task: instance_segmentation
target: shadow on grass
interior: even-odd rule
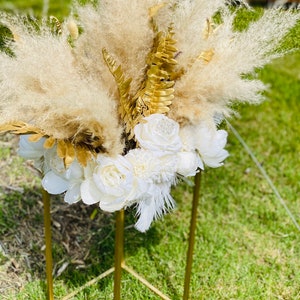
[[[52,237],[53,269],[54,278],[61,280],[72,289],[79,287],[102,273],[113,266],[114,259],[115,216],[101,211],[97,205],[87,206],[80,202],[73,205],[65,204],[61,196],[51,196]],[[43,206],[40,187],[26,188],[16,191],[0,188],[0,225],[1,245],[6,256],[13,259],[15,263],[6,271],[17,273],[21,276],[25,275],[29,280],[41,278],[45,281],[45,272]],[[151,228],[146,234],[139,233],[132,227],[136,220],[133,211],[129,210],[126,214],[125,221],[125,247],[126,255],[131,255],[141,247],[153,246],[159,242],[162,236],[155,228]],[[97,285],[102,289],[110,282],[102,279]],[[41,288],[46,289],[43,282]]]

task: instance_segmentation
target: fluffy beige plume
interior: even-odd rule
[[[117,0],[115,1],[100,1],[96,9],[90,6],[78,8],[78,12],[81,24],[83,27],[83,33],[76,43],[75,56],[82,69],[92,76],[102,81],[111,93],[116,91],[116,86],[108,69],[103,60],[101,50],[105,47],[119,65],[120,63],[126,72],[126,78],[132,78],[131,89],[133,93],[138,89],[144,77],[144,73],[146,65],[146,57],[151,49],[153,42],[154,34],[150,26],[149,8],[158,3],[158,1],[148,0],[131,0],[130,3],[126,0]]]
[[[23,19],[5,16],[1,16],[1,22],[12,30],[15,41],[10,44],[15,57],[0,54],[0,113],[1,123],[17,120],[37,126],[54,139],[79,142],[85,139],[88,147],[111,154],[122,153],[124,146],[120,141],[124,129],[123,121],[128,122],[128,112],[134,111],[141,116],[134,116],[132,123],[144,115],[157,112],[166,113],[181,124],[196,124],[203,120],[210,121],[217,116],[230,115],[230,105],[232,101],[260,102],[265,85],[260,81],[248,76],[280,54],[272,52],[282,38],[300,17],[299,12],[281,12],[277,10],[267,10],[259,20],[251,24],[247,30],[239,32],[233,30],[234,13],[227,5],[229,0],[164,0],[130,0],[119,0],[113,1],[103,0],[96,6],[77,7],[78,24],[82,29],[82,33],[78,36],[77,26],[72,18],[61,26],[62,34],[57,35],[52,25],[44,21],[37,32],[34,25],[25,24]],[[103,55],[103,48],[114,64],[110,67]],[[218,12],[222,23],[216,26],[213,21]],[[73,39],[71,46],[68,42],[69,33]],[[124,102],[128,98],[131,102],[128,108]],[[172,37],[172,42],[168,42],[167,33]]]
[[[57,36],[44,23],[40,28],[39,33],[26,24],[10,17],[6,22],[7,26],[18,33],[18,39],[10,45],[15,57],[10,57],[4,54],[0,54],[0,114],[1,124],[17,120],[34,125],[42,129],[47,135],[59,140],[79,140],[86,136],[89,144],[98,150],[112,154],[122,153],[123,149],[121,142],[121,137],[123,129],[120,125],[116,107],[116,102],[108,95],[107,90],[99,81],[82,73],[76,66],[76,62],[70,46],[67,42],[65,35]]]
[[[213,1],[205,5],[205,1],[200,0],[196,1],[185,1],[188,5],[179,6],[174,15],[174,24],[178,24],[175,30],[178,41],[177,47],[182,51],[178,55],[178,63],[185,69],[185,73],[175,84],[175,98],[171,108],[170,117],[180,122],[189,122],[196,123],[203,119],[209,119],[217,115],[229,115],[231,102],[237,101],[257,103],[263,99],[261,92],[267,88],[261,81],[253,79],[247,79],[254,71],[284,53],[272,52],[279,44],[281,40],[300,18],[299,12],[272,10],[266,10],[261,18],[257,21],[252,23],[247,30],[240,32],[234,31],[233,26],[234,14],[224,5],[224,1]],[[221,13],[222,23],[217,26],[212,25],[212,32],[205,37],[206,20],[200,7],[206,8],[207,18],[212,17],[216,12],[208,9],[210,4]],[[198,13],[202,15],[199,20],[195,17]],[[184,43],[184,36],[187,36],[187,44]],[[181,10],[185,13],[183,18]],[[208,60],[203,59],[206,55]],[[186,53],[181,50],[185,49]]]

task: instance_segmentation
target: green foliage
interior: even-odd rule
[[[298,299],[300,282],[300,242],[299,233],[268,185],[237,139],[230,133],[227,147],[230,155],[223,168],[209,169],[203,173],[191,287],[191,299]],[[266,94],[267,100],[259,106],[243,106],[236,108],[241,116],[231,122],[254,152],[266,170],[293,213],[299,219],[300,203],[296,196],[300,194],[299,154],[300,150],[299,140],[300,56],[299,51],[277,60],[259,72],[258,77],[271,86]],[[125,238],[126,262],[172,299],[176,300],[182,297],[192,192],[192,186],[182,183],[174,189],[173,194],[178,206],[176,210],[155,223],[146,234],[138,233],[132,226],[135,218],[131,212],[127,212]],[[23,193],[9,190],[1,185],[0,190],[0,238],[13,237],[22,231],[22,222],[34,212],[31,223],[36,226],[36,233],[42,230],[42,221],[35,208],[40,201],[37,188],[39,180],[29,173],[22,160],[16,156],[14,150],[2,147],[0,151],[2,180],[12,187],[26,181],[26,186]],[[76,264],[70,262],[65,272],[55,280],[55,296],[59,299],[109,268],[113,264],[114,242],[114,218],[100,213],[92,225],[86,229],[91,233],[91,244],[84,269],[77,268]],[[34,299],[38,300],[45,299],[45,287],[43,271],[39,267],[31,266],[32,279],[28,281],[17,295],[13,293],[5,294],[4,299],[14,299],[21,300]],[[113,276],[111,275],[97,283],[87,288],[74,297],[74,299],[112,299],[113,283]],[[124,273],[122,285],[122,299],[158,299],[152,293],[128,274]],[[57,242],[54,238],[54,259],[56,264],[70,260],[69,254],[63,246]],[[282,47],[289,49],[299,46],[299,24],[286,38]],[[239,11],[236,21],[237,27],[241,31],[251,19],[258,17],[260,11],[248,14]],[[69,9],[66,1],[50,1],[51,12],[57,16],[65,15]],[[41,11],[41,1],[20,1],[13,1],[15,7],[27,11],[30,6],[36,9],[37,13]],[[33,240],[31,255],[43,256],[40,250],[42,240]],[[87,238],[83,227],[76,237],[76,242],[84,248]],[[79,210],[77,214],[78,219],[87,220],[92,213]],[[62,216],[66,216],[73,206],[63,211]],[[1,8],[8,1],[0,1]],[[0,263],[8,261],[1,256]],[[54,198],[54,204],[62,200]]]

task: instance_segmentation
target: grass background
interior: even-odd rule
[[[300,299],[300,235],[293,223],[252,161],[233,134],[229,131],[228,148],[230,155],[223,168],[208,170],[203,174],[191,288],[191,299]],[[29,164],[16,155],[17,138],[6,135],[1,137],[0,160],[0,299],[45,299],[44,248],[42,210],[39,179],[32,171]],[[299,221],[300,203],[298,197],[300,190],[299,155],[300,71],[300,51],[296,51],[258,71],[258,77],[271,85],[267,94],[268,100],[257,106],[244,105],[236,108],[240,116],[230,121],[252,149],[260,162],[264,167],[295,216]],[[114,243],[114,216],[82,205],[66,206],[60,197],[54,197],[52,201],[54,273],[55,277],[55,297],[59,299],[110,267],[113,263]],[[177,203],[177,209],[162,220],[155,222],[146,234],[139,233],[132,227],[134,216],[130,210],[126,215],[125,254],[127,263],[172,299],[181,299],[182,295],[191,205],[192,187],[184,182],[172,191]],[[113,277],[110,276],[79,293],[74,299],[113,299]],[[125,272],[122,283],[122,299],[159,299]],[[0,8],[12,11],[16,10],[41,16],[42,0],[0,1]],[[49,13],[61,18],[70,11],[69,1],[49,1]],[[285,39],[283,47],[288,49],[300,46],[300,24]],[[239,13],[236,27],[242,28],[260,13],[260,8],[252,13]]]

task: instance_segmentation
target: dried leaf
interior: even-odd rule
[[[61,158],[63,159],[64,164],[66,168],[70,166],[74,160],[76,156],[76,153],[74,147],[71,142],[62,140],[58,140],[57,145],[57,155]]]
[[[47,138],[43,145],[43,146],[45,149],[49,149],[53,147],[56,142],[56,139],[52,137],[48,137],[50,138]]]
[[[81,165],[85,167],[87,165],[88,159],[89,161],[91,157],[91,153],[87,151],[85,151],[87,150],[79,146],[77,147],[76,148],[76,156],[78,161]]]
[[[204,60],[205,63],[209,63],[212,59],[214,55],[214,53],[213,49],[212,49],[205,51],[201,52],[201,53],[197,58],[197,59],[201,59]]]
[[[29,137],[29,141],[32,142],[38,142],[44,135],[40,133],[36,133],[38,134],[33,134]]]
[[[177,49],[175,46],[176,42],[173,38],[172,28],[170,26],[167,33],[159,32],[154,40],[154,46],[152,52],[150,52],[147,60],[148,64],[148,69],[146,75],[146,79],[140,89],[136,94],[133,101],[137,104],[134,113],[134,119],[139,122],[142,117],[155,113],[165,113],[169,111],[168,105],[170,106],[174,97],[174,91],[173,87],[175,83],[171,78],[178,76],[176,68],[178,62],[174,59]]]
[[[121,117],[125,123],[128,131],[130,131],[133,127],[133,111],[135,107],[135,102],[133,102],[129,95],[130,89],[130,84],[132,80],[131,78],[125,79],[123,71],[120,65],[116,68],[116,64],[115,60],[111,57],[104,47],[102,50],[103,57],[111,73],[114,77],[116,81],[119,93],[120,99],[119,108],[119,112]]]
[[[149,17],[152,18],[157,15],[158,11],[166,5],[166,3],[161,3],[159,4],[158,4],[149,8]]]
[[[69,167],[75,159],[76,155],[76,153],[74,147],[70,142],[66,142],[65,145],[66,143],[66,154],[64,159],[64,163],[66,167]]]

